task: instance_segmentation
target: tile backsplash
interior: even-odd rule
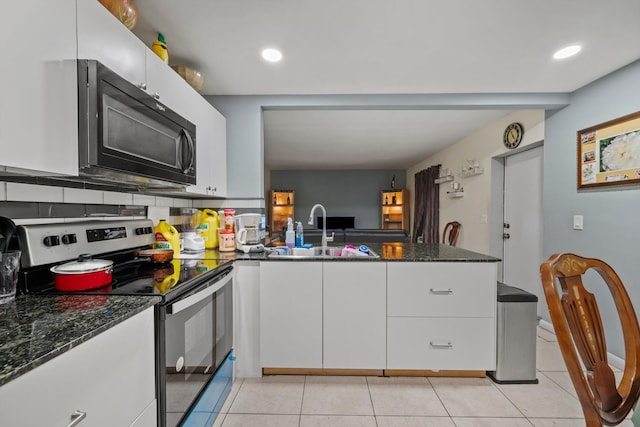
[[[0,181],[0,216],[12,218],[18,223],[51,222],[58,222],[82,219],[90,219],[121,217],[148,217],[156,223],[158,219],[169,218],[176,215],[180,208],[209,208],[217,210],[223,208],[235,208],[237,213],[265,213],[264,200],[202,199],[193,199],[162,196],[149,194],[116,192],[111,188],[40,177],[3,177],[4,181]]]

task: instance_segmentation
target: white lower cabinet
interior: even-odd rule
[[[434,262],[371,262],[367,261],[301,262],[260,262],[260,366],[271,368],[299,368],[477,371],[496,370],[496,263]]]
[[[322,368],[322,262],[290,262],[261,262],[260,267],[260,350],[261,366],[269,368]]]
[[[387,278],[388,303],[387,310],[387,369],[412,370],[494,370],[496,363],[496,306],[497,278],[496,263],[450,262],[414,262],[408,263],[388,263]]]
[[[235,275],[233,285],[235,290],[234,297],[234,355],[236,359],[234,365],[235,377],[241,378],[262,376],[260,361],[260,269],[258,261],[236,261],[234,269]]]
[[[323,262],[323,367],[330,369],[384,369],[386,365],[386,262],[345,262]]]
[[[131,426],[140,427],[157,426],[155,394],[154,317],[154,308],[149,308],[27,373],[0,387],[0,403],[2,424],[17,427],[47,426],[62,427],[69,425],[76,410],[87,414],[77,427]]]
[[[388,358],[387,363],[388,369],[417,370],[490,370],[495,364],[495,341],[490,337],[495,336],[495,321],[491,318],[436,318],[422,317],[418,318],[402,317],[389,317],[388,322]]]

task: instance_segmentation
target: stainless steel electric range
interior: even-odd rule
[[[56,290],[54,273],[50,271],[51,267],[72,261],[86,253],[94,258],[113,261],[112,281],[106,285],[72,293],[96,295],[152,295],[161,297],[162,301],[156,308],[156,374],[159,426],[204,426],[212,423],[230,388],[232,373],[233,298],[232,279],[232,263],[227,259],[175,259],[165,263],[153,263],[147,258],[139,258],[135,255],[141,249],[150,248],[154,240],[152,220],[131,220],[90,221],[52,224],[20,225],[16,231],[18,244],[23,253],[18,292],[35,295],[69,293]]]

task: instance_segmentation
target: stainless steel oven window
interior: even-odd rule
[[[164,373],[158,377],[166,379],[158,392],[163,393],[164,409],[165,426],[176,426],[193,405],[231,349],[233,329],[232,275],[228,274],[221,279],[213,279],[207,287],[194,294],[166,305],[164,325]]]

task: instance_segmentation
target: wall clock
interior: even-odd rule
[[[519,145],[522,140],[524,133],[524,129],[521,123],[514,122],[507,126],[504,132],[503,139],[504,146],[510,149],[514,149]]]

